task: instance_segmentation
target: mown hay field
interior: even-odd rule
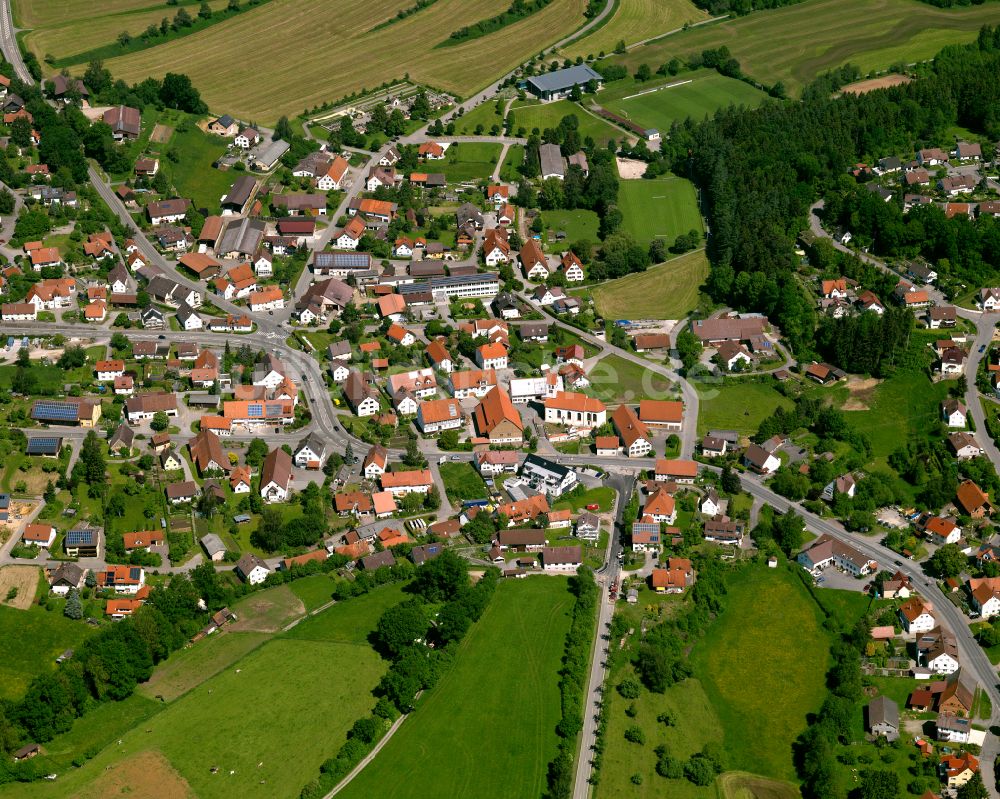
[[[708,48],[727,46],[745,73],[764,83],[782,82],[794,94],[819,73],[852,62],[864,71],[886,68],[897,62],[907,63],[931,58],[943,45],[974,40],[981,25],[1000,23],[1000,5],[992,4],[942,10],[916,0],[811,0],[779,9],[763,11],[675,34],[612,58],[634,70],[639,64],[648,63],[653,69],[675,57],[685,58]]]
[[[542,11],[490,35],[454,46],[437,47],[454,29],[497,14],[497,5],[489,0],[443,0],[380,31],[370,29],[412,4],[411,0],[395,0],[378,4],[353,0],[275,0],[201,32],[143,51],[106,61],[114,76],[132,82],[173,70],[187,73],[213,110],[269,124],[283,114],[295,114],[321,103],[410,74],[410,79],[467,97],[548,44],[561,39],[583,23],[584,0],[555,0]]]
[[[681,27],[688,23],[694,23],[707,19],[709,14],[688,0],[621,0],[608,22],[592,33],[568,45],[562,52],[568,57],[597,55],[601,52],[612,53],[619,41],[624,41],[627,46]]]
[[[48,6],[55,7],[63,3],[49,0],[45,9],[45,21],[23,36],[26,46],[36,54],[41,62],[49,53],[57,58],[71,56],[99,47],[115,43],[120,33],[127,32],[135,39],[151,25],[158,26],[164,17],[172,19],[180,7],[161,5],[150,7],[149,2],[143,3],[140,10],[123,13],[125,2],[102,3],[98,13],[92,13],[81,18],[60,16],[48,21]],[[212,11],[220,11],[226,8],[228,0],[207,0]],[[188,6],[185,10],[193,17],[197,15],[198,6]],[[86,65],[81,65],[70,70],[75,73],[82,73]],[[72,14],[75,9],[75,2],[70,1]],[[41,9],[42,2],[33,3]]]

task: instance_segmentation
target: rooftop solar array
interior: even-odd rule
[[[95,531],[92,529],[79,529],[75,530],[70,530],[66,535],[65,543],[67,546],[82,545],[93,545],[95,542]]]
[[[79,415],[79,406],[75,403],[44,401],[36,401],[33,406],[31,415],[33,419],[40,420],[66,421],[77,422]]]
[[[26,454],[31,455],[39,455],[54,454],[58,453],[62,443],[62,439],[58,437],[35,437],[28,440]]]

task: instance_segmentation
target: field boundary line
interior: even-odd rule
[[[658,91],[692,83],[694,82],[693,79],[688,79],[676,82],[656,87],[634,94],[621,98],[620,102],[632,99],[654,93]]]
[[[672,35],[716,22],[721,22],[731,17],[730,13],[716,17],[714,17],[674,29],[657,35],[625,46],[626,51],[655,42]]]

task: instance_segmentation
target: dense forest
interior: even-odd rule
[[[708,243],[712,267],[708,283],[712,297],[741,309],[763,311],[775,321],[796,351],[809,353],[814,343],[816,316],[812,301],[793,278],[795,237],[806,224],[810,203],[836,189],[849,166],[859,160],[873,161],[886,155],[911,153],[914,147],[937,144],[955,123],[995,138],[1000,134],[1000,87],[993,77],[1000,66],[1000,29],[984,28],[975,43],[944,48],[920,78],[906,85],[862,95],[830,96],[843,79],[837,74],[825,76],[805,89],[801,103],[769,102],[756,109],[732,108],[719,111],[713,119],[700,123],[687,122],[672,129],[667,154],[678,173],[685,174],[690,163],[703,192],[712,234]]]

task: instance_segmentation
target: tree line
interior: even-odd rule
[[[466,562],[450,550],[418,567],[409,589],[414,596],[386,610],[379,619],[371,639],[376,650],[392,664],[374,691],[377,701],[371,715],[357,720],[348,734],[348,738],[335,755],[322,764],[319,775],[302,789],[299,799],[314,799],[323,795],[335,785],[366,755],[399,715],[412,712],[417,694],[433,686],[452,661],[454,649],[488,606],[500,577],[499,569],[491,566],[474,586],[469,579]]]

